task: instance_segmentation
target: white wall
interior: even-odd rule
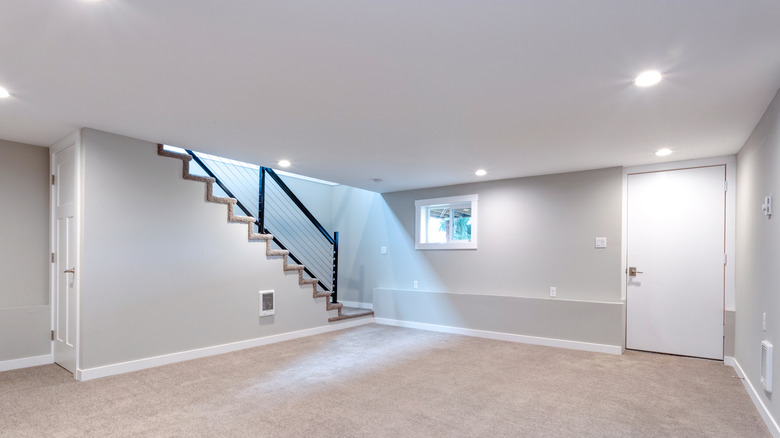
[[[181,160],[157,156],[155,144],[85,128],[82,133],[84,145],[84,176],[85,192],[81,306],[81,368],[85,369],[328,325],[327,318],[336,314],[325,310],[325,298],[312,299],[312,287],[298,286],[295,272],[283,273],[281,258],[267,259],[264,243],[248,242],[246,224],[228,224],[226,206],[205,202],[205,184],[181,179]],[[276,289],[277,309],[275,316],[258,318],[258,290]]]
[[[746,377],[775,420],[780,420],[780,404],[777,400],[777,393],[773,396],[762,391],[760,381],[760,341],[767,339],[780,349],[780,270],[780,154],[780,94],[777,94],[737,157],[737,172],[739,191],[737,199],[737,235],[736,314],[735,329],[736,333],[735,356]],[[762,214],[761,206],[766,195],[775,195],[775,214],[770,218]],[[774,363],[774,391],[780,391],[780,359],[775,352]],[[762,313],[766,313],[767,326],[766,331],[762,330]]]
[[[49,149],[0,140],[0,278],[2,282],[0,288],[0,361],[50,354],[50,332],[48,272],[49,236]]]

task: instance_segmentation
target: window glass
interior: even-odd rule
[[[415,201],[416,211],[416,249],[476,249],[476,223],[477,195],[468,195],[455,197],[421,200]]]

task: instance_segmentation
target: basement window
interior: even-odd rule
[[[477,249],[477,212],[478,194],[422,200],[415,201],[416,221],[416,235],[415,248],[425,250],[466,249]]]

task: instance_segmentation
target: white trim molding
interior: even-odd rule
[[[75,376],[78,380],[84,381],[141,370],[174,363],[252,348],[290,340],[336,331],[373,323],[375,318],[364,317],[357,319],[351,319],[334,322],[329,325],[269,336],[185,351],[108,365],[86,369],[78,369]]]
[[[0,361],[0,372],[43,365],[53,364],[53,355],[51,354],[8,360]]]
[[[479,330],[448,326],[439,325],[382,318],[374,318],[376,323],[386,325],[417,329],[438,332],[470,336],[504,341],[569,349],[604,353],[616,355],[622,355],[623,351],[622,346],[591,343],[514,334],[508,333]]]
[[[780,437],[780,426],[777,421],[773,417],[767,407],[761,399],[753,384],[749,380],[741,367],[734,357],[725,356],[724,359],[724,364],[733,368],[742,382],[753,403],[764,421],[770,432],[775,437]]]

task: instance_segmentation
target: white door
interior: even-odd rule
[[[54,258],[52,278],[54,308],[53,310],[54,342],[53,351],[54,361],[66,369],[75,373],[77,357],[77,326],[78,286],[77,277],[78,273],[77,258],[78,232],[78,143],[72,143],[65,148],[55,152],[52,157],[54,181],[52,193],[54,221],[52,238]]]
[[[640,350],[723,360],[725,217],[725,165],[713,166],[627,175],[627,266],[638,271],[634,276],[628,273],[626,294],[627,316],[626,348]]]

